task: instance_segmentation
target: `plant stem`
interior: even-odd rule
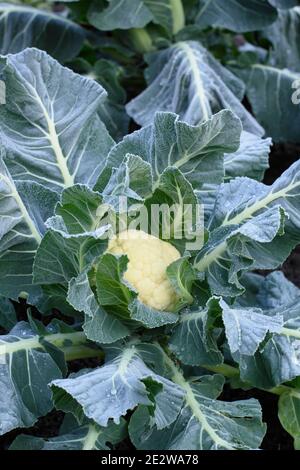
[[[173,25],[173,34],[177,34],[185,25],[185,15],[182,0],[170,0],[170,4],[172,9]]]
[[[58,333],[45,336],[43,339],[54,346],[60,349],[64,353],[66,362],[72,360],[96,357],[103,358],[104,353],[101,349],[93,347],[88,341],[83,331],[76,331],[71,333]],[[3,354],[12,354],[20,350],[28,351],[32,349],[44,349],[43,343],[41,341],[41,337],[37,336],[23,339],[18,339],[18,341],[7,343],[2,343],[0,346],[0,356]]]
[[[64,352],[65,358],[66,361],[70,361],[78,359],[93,358],[95,357],[102,358],[104,357],[104,353],[103,351],[99,349],[95,349],[87,346],[81,345],[77,346],[71,346],[63,348],[62,351]]]
[[[96,349],[91,347],[84,333],[85,332],[73,332],[75,333],[56,334],[50,335],[45,338],[48,342],[59,348],[64,352],[66,361],[72,361],[70,360],[98,357],[103,358],[105,353],[100,349]],[[239,377],[240,373],[238,368],[225,363],[216,366],[200,365],[199,366],[211,372],[218,373],[223,375],[228,378]],[[259,388],[262,390],[279,396],[285,393],[298,393],[297,390],[285,385],[280,385],[269,389]],[[37,336],[24,341],[31,342],[30,347],[41,347],[41,345],[38,341]],[[6,347],[12,346],[16,343],[8,343]],[[162,348],[167,358],[170,355]],[[16,344],[20,346],[21,341]],[[5,351],[9,353],[13,351]],[[69,342],[72,344],[65,344]]]
[[[55,334],[45,337],[46,341],[52,344],[62,350],[65,356],[65,360],[69,361],[77,359],[91,358],[95,357],[104,358],[104,352],[100,349],[93,348],[88,341],[84,332],[80,331],[81,332],[77,332],[62,334]]]
[[[220,446],[228,450],[234,450],[234,447],[230,446],[226,441],[219,436],[211,426],[208,421],[205,415],[199,406],[194,393],[190,384],[184,377],[183,373],[169,356],[167,352],[161,348],[165,358],[165,360],[172,374],[173,381],[179,385],[186,392],[185,399],[186,404],[189,406],[193,413],[193,415],[201,424],[203,430],[209,435],[212,440]]]
[[[226,364],[222,364],[215,366],[209,366],[203,365],[199,366],[202,367],[209,371],[221,374],[227,377],[228,378],[236,377],[239,376],[239,369],[230,365]]]
[[[288,328],[283,327],[279,333],[287,336],[296,338],[300,339],[300,331]]]
[[[69,346],[68,342],[70,341],[72,346],[78,345],[84,343],[86,343],[87,339],[84,332],[82,331],[75,331],[77,332],[67,333],[59,333],[51,335],[45,337],[46,341],[60,348],[64,346]]]
[[[92,424],[89,427],[88,433],[86,437],[84,443],[82,451],[83,450],[93,450],[95,447],[96,442],[99,436],[99,432],[98,432],[96,427]]]
[[[202,367],[209,371],[221,374],[228,378],[238,377],[240,373],[239,374],[239,369],[236,367],[231,366],[227,364],[222,364],[215,366],[209,366],[203,365],[199,366]],[[293,392],[294,388],[284,385],[280,385],[269,389],[259,388],[262,390],[279,396],[285,393],[289,392]]]
[[[145,28],[133,28],[128,31],[129,37],[131,43],[133,48],[139,53],[143,54],[152,51],[153,49],[152,39],[148,33]]]
[[[86,342],[87,340],[84,332],[74,332],[70,333],[59,333],[45,336],[45,340],[58,348],[62,348],[68,346],[73,346],[81,344]],[[20,350],[28,350],[38,348],[43,348],[42,344],[39,336],[35,336],[28,338],[20,339],[14,342],[6,343],[1,344],[0,349],[0,354],[12,354]]]

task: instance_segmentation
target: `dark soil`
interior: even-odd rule
[[[254,389],[250,391],[237,390],[233,390],[228,386],[226,386],[222,395],[222,399],[229,401],[246,399],[252,397],[258,399],[262,405],[263,413],[263,420],[267,423],[268,429],[261,448],[267,450],[293,450],[293,440],[282,428],[278,419],[277,412],[277,396]],[[56,411],[52,411],[46,416],[38,420],[37,424],[33,427],[29,429],[15,430],[0,438],[0,449],[7,449],[17,435],[21,433],[44,437],[52,437],[57,435],[63,419],[63,413]],[[289,144],[279,144],[273,147],[270,159],[270,168],[266,173],[264,181],[267,184],[272,184],[282,173],[285,170],[300,157],[300,146]],[[300,246],[296,248],[282,267],[282,270],[290,281],[300,287]],[[97,360],[88,360],[80,361],[76,360],[69,364],[70,371],[74,372],[86,367],[95,367],[99,365]],[[123,442],[120,448],[123,450],[132,447],[129,442]],[[20,311],[18,316],[23,317],[24,312]]]
[[[295,248],[295,249],[287,260],[282,267],[282,270],[287,278],[300,288],[300,246],[299,246]]]
[[[271,184],[287,169],[296,161],[300,158],[300,145],[292,144],[277,144],[273,146],[270,156],[270,168],[266,172],[264,180],[264,184]]]

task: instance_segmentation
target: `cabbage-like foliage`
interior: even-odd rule
[[[252,271],[277,270],[300,240],[300,163],[296,162],[270,186],[260,182],[267,164],[270,139],[261,139],[261,129],[236,97],[243,87],[227,73],[223,76],[223,100],[217,100],[216,87],[207,88],[198,81],[202,79],[194,53],[204,58],[204,77],[217,77],[222,71],[202,48],[192,42],[171,48],[175,64],[179,51],[190,64],[189,79],[184,90],[196,85],[195,99],[199,113],[192,123],[181,108],[165,108],[154,114],[154,96],[152,115],[146,125],[115,143],[99,116],[106,91],[91,79],[74,74],[43,52],[33,48],[2,59],[2,74],[7,90],[7,104],[0,108],[1,163],[0,168],[0,324],[6,332],[0,336],[0,392],[4,398],[0,405],[0,431],[2,435],[14,429],[30,427],[54,408],[66,414],[58,436],[48,439],[20,434],[12,444],[11,449],[49,450],[54,449],[101,450],[115,447],[125,439],[130,439],[136,449],[193,450],[246,450],[259,448],[266,432],[260,404],[256,399],[225,401],[222,394],[225,382],[245,388],[255,387],[281,395],[279,402],[279,417],[284,427],[299,444],[299,388],[300,290],[276,271],[265,277]],[[178,249],[178,258],[166,269],[166,276],[177,296],[177,304],[169,311],[159,311],[142,302],[136,289],[124,277],[129,261],[127,256],[107,251],[114,221],[122,219],[123,211],[118,204],[120,195],[134,206],[129,211],[130,220],[136,222],[137,208],[149,214],[154,203],[177,208],[171,215],[169,242]],[[176,239],[181,226],[179,219],[187,204],[194,210],[202,207],[201,244],[190,249],[188,236]],[[69,374],[68,361],[94,357],[91,367]],[[16,314],[26,299],[27,320],[18,321]],[[67,322],[42,316],[50,314],[55,317],[58,311],[68,316]],[[162,237],[161,224],[158,220],[158,236]],[[37,309],[40,313],[42,321],[35,320]],[[143,269],[147,274],[147,252]]]
[[[262,136],[263,130],[240,102],[244,94],[244,87],[243,83],[217,62],[198,42],[190,41],[182,41],[165,50],[149,54],[148,58],[149,66],[146,77],[149,83],[149,87],[127,105],[127,112],[141,125],[145,126],[152,121],[155,111],[169,111],[177,113],[184,121],[195,125],[210,118],[214,114],[224,108],[232,110],[241,120],[245,131]],[[174,83],[172,87],[168,86],[170,82]]]
[[[0,2],[0,33],[1,41],[0,50],[1,54],[14,53],[20,52],[27,47],[36,47],[45,50],[54,57],[61,61],[69,60],[77,56],[83,45],[86,34],[85,30],[76,23],[65,17],[56,15],[50,11],[32,8],[31,6],[6,2]],[[55,41],[52,40],[55,36]]]

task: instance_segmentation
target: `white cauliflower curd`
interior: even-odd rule
[[[166,269],[169,265],[180,257],[179,251],[169,243],[161,240],[156,237],[139,230],[128,230],[120,233],[114,239],[110,240],[107,251],[113,254],[122,255],[127,255],[129,261],[124,277],[137,291],[139,300],[145,304],[158,310],[168,311],[172,311],[178,299],[178,297],[167,277]]]

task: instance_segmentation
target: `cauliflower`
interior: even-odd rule
[[[139,300],[145,304],[155,309],[159,310],[172,311],[178,299],[178,297],[167,277],[166,269],[169,265],[180,257],[179,251],[169,243],[159,239],[142,231],[134,230],[129,230],[122,232],[109,242],[107,251],[113,254],[122,255],[127,255],[129,261],[124,277],[137,291]]]

